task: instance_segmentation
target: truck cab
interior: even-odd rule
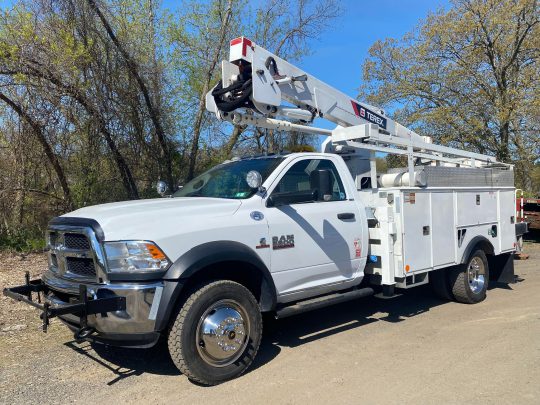
[[[193,266],[214,266],[220,263],[244,264],[234,271],[240,277],[252,277],[243,268],[256,263],[253,276],[257,283],[267,280],[268,309],[275,309],[276,305],[351,287],[362,281],[367,252],[367,222],[363,205],[358,201],[351,175],[342,159],[337,155],[318,153],[297,153],[296,154],[250,157],[224,162],[192,180],[169,198],[115,203],[83,208],[53,220],[48,231],[49,269],[44,276],[44,282],[52,288],[55,305],[63,294],[79,294],[77,283],[86,282],[90,293],[98,297],[105,291],[120,294],[129,294],[128,307],[122,316],[93,317],[88,323],[105,340],[111,331],[120,342],[134,340],[136,334],[144,334],[150,341],[133,343],[146,345],[154,342],[156,325],[148,321],[163,317],[168,305],[161,302],[163,287],[177,284],[173,295],[178,295],[187,273],[194,271]],[[148,264],[139,252],[145,249],[154,252],[156,264]],[[129,325],[130,335],[121,337],[122,323]],[[248,174],[256,179],[251,187],[247,181]],[[141,331],[133,330],[136,324],[140,326]],[[101,324],[107,329],[99,331]]]
[[[246,344],[259,345],[261,330],[261,312],[273,312],[310,298],[341,291],[357,291],[355,296],[370,295],[371,289],[360,289],[368,250],[368,232],[365,208],[359,200],[350,171],[341,156],[327,153],[296,153],[242,158],[224,162],[195,178],[168,198],[121,202],[82,208],[52,220],[47,233],[49,267],[32,291],[45,294],[45,328],[49,317],[57,316],[75,332],[76,337],[100,343],[130,347],[148,347],[154,345],[162,335],[173,336],[176,343],[186,329],[174,334],[173,329],[185,325],[183,313],[197,294],[210,289],[204,296],[212,301],[210,308],[195,310],[197,322],[189,323],[189,330],[195,330],[198,353],[195,357],[207,369],[201,377],[210,384],[232,376],[246,365],[237,363],[236,353],[252,359]],[[215,302],[215,296],[221,293],[227,298]]]

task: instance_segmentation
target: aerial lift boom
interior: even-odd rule
[[[430,138],[422,136],[386,116],[384,110],[355,100],[244,37],[231,40],[229,61],[222,61],[222,79],[207,95],[206,101],[207,109],[221,119],[237,125],[253,125],[263,128],[309,133],[330,136],[325,145],[326,151],[345,152],[360,149],[365,151],[380,152],[407,155],[409,162],[410,179],[414,177],[414,158],[437,162],[445,162],[455,166],[476,167],[497,164],[493,157],[463,150],[433,144]],[[338,125],[333,131],[310,126],[315,118],[324,118]]]

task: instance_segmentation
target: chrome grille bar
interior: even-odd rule
[[[94,231],[88,227],[84,227],[65,225],[51,225],[47,232],[47,242],[49,261],[49,267],[52,272],[63,278],[94,283],[105,283],[107,279],[106,274],[102,248],[95,235]]]

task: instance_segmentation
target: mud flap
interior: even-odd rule
[[[512,284],[516,282],[516,277],[514,273],[514,253],[508,253],[495,256],[488,255],[488,261],[490,272],[490,279],[497,282],[507,284]]]

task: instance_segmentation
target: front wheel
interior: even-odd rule
[[[455,299],[459,302],[472,304],[480,302],[485,299],[488,286],[489,276],[489,270],[487,258],[485,254],[482,250],[475,250],[470,256],[466,264],[457,267],[452,271],[451,280],[452,291]]]
[[[192,293],[180,310],[169,332],[168,345],[171,357],[178,369],[190,379],[208,385],[214,385],[239,376],[249,367],[255,357],[259,347],[262,334],[262,318],[257,301],[248,289],[234,281],[222,280],[208,283]]]

